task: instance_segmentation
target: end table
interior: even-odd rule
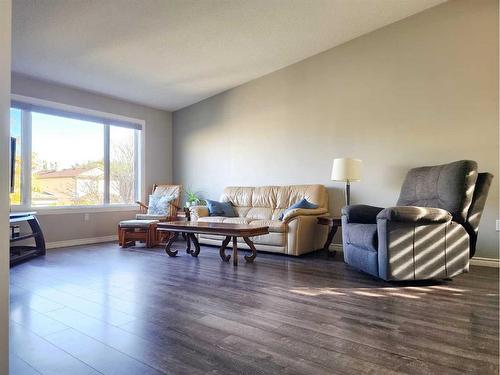
[[[327,257],[330,255],[329,247],[338,229],[342,225],[341,218],[319,217],[318,218],[318,224],[323,225],[327,225],[329,228],[329,230],[327,238],[323,248]],[[336,251],[333,251],[333,255],[335,255]]]

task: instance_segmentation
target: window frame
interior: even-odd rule
[[[146,125],[145,120],[95,110],[16,94],[11,94],[11,108],[17,108],[14,103],[19,103],[28,106],[43,107],[49,109],[53,115],[67,117],[68,112],[76,116],[93,117],[103,124],[104,159],[105,171],[105,186],[104,199],[106,203],[95,205],[73,206],[31,206],[31,172],[32,130],[31,113],[30,109],[22,109],[21,120],[22,125],[21,132],[22,141],[21,154],[22,158],[21,169],[21,204],[10,206],[12,212],[36,210],[40,215],[53,214],[78,213],[78,212],[87,213],[137,210],[139,206],[135,203],[129,204],[109,204],[109,196],[110,126],[118,126],[127,127],[127,123],[131,127],[140,130],[134,134],[135,156],[135,180],[136,188],[134,200],[141,200],[145,191],[145,147]]]

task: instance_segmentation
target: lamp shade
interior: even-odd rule
[[[334,159],[333,163],[331,179],[335,181],[344,181],[349,182],[356,181],[360,181],[362,176],[362,162],[360,159],[346,158],[338,158]]]

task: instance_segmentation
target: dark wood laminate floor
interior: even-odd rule
[[[254,264],[241,263],[238,269],[221,261],[215,248],[203,247],[197,260],[181,251],[177,258],[169,258],[159,249],[119,249],[116,244],[102,244],[49,251],[47,256],[11,268],[11,374],[160,374],[237,374],[359,374],[364,373],[387,374],[397,373],[420,374],[499,374],[498,269],[471,266],[471,272],[446,283],[389,284],[352,270],[337,258],[328,260],[317,254],[295,258],[260,253]],[[173,245],[182,251],[184,245],[179,242]]]

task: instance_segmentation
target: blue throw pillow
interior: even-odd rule
[[[281,220],[283,220],[284,215],[289,211],[296,208],[309,209],[315,209],[319,206],[308,201],[306,200],[308,199],[303,198],[303,199],[289,207],[279,216],[280,221]]]
[[[237,216],[231,203],[229,202],[220,202],[209,200],[207,198],[206,202],[210,217],[211,216],[235,217]]]

